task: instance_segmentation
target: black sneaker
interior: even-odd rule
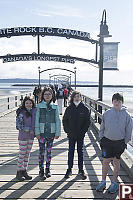
[[[16,176],[17,180],[22,181],[26,180],[23,178],[22,170],[19,171],[18,170]]]
[[[84,181],[87,177],[84,172],[84,170],[79,170],[78,174]]]
[[[29,176],[26,170],[23,170],[22,173],[23,177],[25,177],[25,180],[31,180],[32,178],[32,176]]]
[[[44,170],[40,170],[39,172],[39,176],[41,180],[45,180],[46,178],[45,173],[44,175]]]
[[[64,177],[65,178],[67,179],[68,177],[69,179],[72,174],[72,170],[71,169],[67,169],[66,173]]]
[[[47,178],[51,177],[50,169],[48,168],[45,169],[45,174]]]

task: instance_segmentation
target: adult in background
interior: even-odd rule
[[[38,95],[39,91],[37,85],[34,89],[33,93],[35,101],[35,103],[38,103]]]
[[[82,97],[80,92],[74,91],[71,96],[70,103],[70,104],[66,109],[63,118],[63,123],[64,131],[67,133],[68,137],[69,144],[68,157],[68,168],[65,175],[65,178],[69,178],[72,174],[73,162],[74,157],[75,145],[77,142],[78,163],[78,166],[79,170],[78,174],[82,179],[86,179],[86,176],[83,169],[83,149],[85,133],[87,132],[90,124],[90,113],[88,109],[82,102]]]
[[[64,92],[64,107],[67,107],[67,103],[68,95],[68,91],[67,87],[65,87]]]
[[[58,88],[56,95],[58,106],[60,116],[61,114],[62,116],[62,104],[64,97],[64,91],[61,84],[60,85],[59,83]]]
[[[41,85],[39,86],[38,87],[38,103],[41,101],[42,91]]]
[[[52,100],[53,98],[53,103],[55,103],[56,99],[55,90],[53,85],[50,85],[51,88],[53,92],[53,97]]]

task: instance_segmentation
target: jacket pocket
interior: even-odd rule
[[[56,131],[56,124],[55,123],[51,123],[51,133],[55,133]]]
[[[44,129],[45,125],[44,123],[40,123],[40,133],[44,133]]]

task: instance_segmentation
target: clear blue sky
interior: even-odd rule
[[[91,37],[96,38],[99,33],[99,28],[103,10],[106,9],[107,13],[107,22],[109,29],[109,31],[112,36],[113,37],[105,41],[120,42],[119,46],[118,55],[119,56],[118,61],[119,72],[104,72],[104,81],[108,83],[108,82],[112,81],[112,76],[117,78],[113,81],[121,80],[123,84],[128,82],[133,84],[133,80],[130,80],[131,74],[133,70],[133,66],[132,62],[133,58],[133,14],[133,0],[124,1],[126,0],[113,0],[111,1],[105,0],[39,0],[0,0],[0,6],[1,10],[0,15],[1,22],[0,24],[1,28],[25,26],[38,26],[59,27],[69,29],[79,30],[83,31],[90,32]],[[46,65],[52,67],[56,65],[61,66],[61,63],[49,62],[20,62],[4,64],[0,60],[0,64],[2,73],[0,76],[0,78],[17,77],[25,77],[29,78],[29,74],[31,70],[31,77],[37,78],[37,67],[40,65],[43,69],[46,68]],[[84,51],[84,55],[89,54],[89,50],[87,53],[87,43],[73,40],[66,44],[68,40],[64,40],[59,38],[49,38],[43,40],[42,44],[42,50],[44,47],[45,52],[52,53],[56,53],[60,46],[60,51],[64,53],[68,52],[68,54],[74,54],[78,56]],[[15,37],[10,39],[0,39],[0,47],[1,55],[8,53],[23,53],[27,52],[32,53],[34,48],[36,48],[36,42],[30,37],[24,36],[23,39],[19,37]],[[82,80],[93,81],[97,81],[98,77],[98,70],[91,68],[86,64],[78,62],[76,65],[78,69],[77,76]],[[70,66],[64,64],[64,66],[69,68],[73,68],[74,66]],[[23,71],[19,69],[23,67]],[[125,77],[128,76],[128,79]]]

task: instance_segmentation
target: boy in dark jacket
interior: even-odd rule
[[[78,161],[78,165],[79,171],[78,175],[80,175],[82,179],[86,179],[83,168],[83,147],[85,134],[88,130],[90,123],[90,114],[88,108],[80,101],[82,100],[81,93],[76,91],[74,91],[71,96],[70,104],[66,109],[63,118],[63,123],[64,131],[67,133],[69,141],[68,161],[68,168],[65,175],[65,178],[69,178],[72,174],[73,162],[75,147],[76,141],[77,143]]]

